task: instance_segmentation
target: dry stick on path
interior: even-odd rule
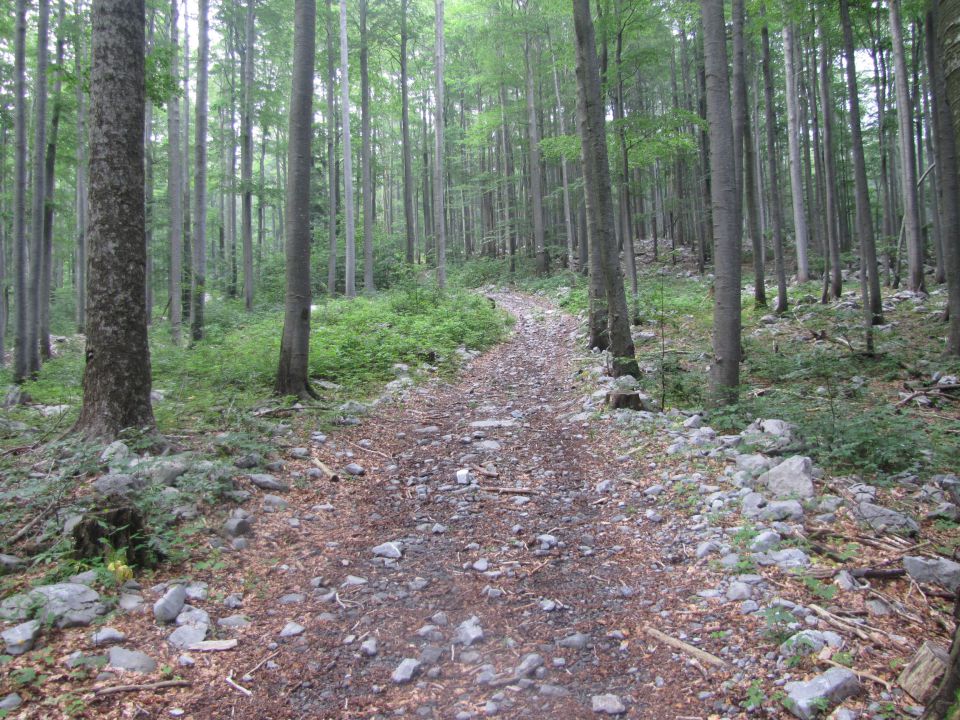
[[[727,663],[718,657],[675,638],[674,638],[648,625],[643,628],[645,633],[658,640],[670,646],[683,652],[700,661],[718,668],[727,668]]]
[[[163,689],[177,687],[191,687],[193,683],[191,681],[179,680],[171,680],[142,684],[124,685],[102,688],[93,691],[95,696],[102,696],[121,693],[146,691]]]

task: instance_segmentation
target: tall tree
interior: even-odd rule
[[[839,214],[837,195],[837,187],[836,156],[834,150],[834,116],[832,94],[830,88],[830,69],[828,61],[831,52],[825,28],[824,14],[822,10],[818,17],[818,32],[821,42],[819,82],[820,102],[823,116],[822,151],[824,170],[825,221],[826,225],[825,239],[828,246],[824,254],[830,270],[824,274],[824,287],[822,299],[824,303],[830,298],[839,299],[842,292],[842,279],[840,263]]]
[[[155,425],[150,399],[151,377],[145,302],[146,268],[143,142],[145,86],[144,33],[145,21],[144,0],[94,0],[92,8],[92,64],[90,81],[89,272],[83,402],[75,430],[88,438],[112,439],[127,428],[151,430]]]
[[[778,286],[777,303],[774,312],[781,314],[787,311],[787,288],[783,240],[783,213],[780,192],[779,165],[776,144],[776,127],[774,101],[773,76],[768,26],[764,16],[764,22],[761,29],[762,59],[764,82],[765,114],[767,157],[767,164],[770,187],[770,200],[773,229],[773,241],[775,261],[775,270]],[[765,17],[765,9],[761,5],[761,12]]]
[[[314,80],[316,0],[296,0],[295,12],[293,62],[288,139],[288,175],[286,198],[286,295],[283,332],[275,390],[277,394],[301,398],[316,397],[310,385],[308,374],[311,293],[310,282],[310,192],[313,84]]]
[[[182,201],[180,113],[179,101],[175,96],[167,105],[168,133],[168,201],[170,214],[169,231],[170,258],[169,297],[169,311],[172,341],[177,345],[181,343],[182,327],[182,317],[181,286],[183,267],[183,212]],[[173,61],[171,65],[172,80],[175,86],[179,84],[179,56],[178,11],[179,0],[170,0],[170,39]]]
[[[206,229],[207,207],[207,154],[208,90],[209,34],[208,24],[209,0],[198,0],[198,56],[195,113],[195,179],[194,183],[195,201],[195,221],[192,242],[191,321],[191,336],[194,342],[204,338],[204,310],[206,290]]]
[[[433,186],[434,201],[433,206],[437,253],[437,280],[439,287],[444,288],[446,281],[446,229],[445,206],[445,179],[444,175],[445,159],[444,136],[444,72],[445,50],[444,25],[444,0],[435,0],[435,135],[434,180]]]
[[[346,246],[345,271],[345,295],[350,298],[356,297],[355,277],[356,273],[354,206],[352,151],[351,146],[349,80],[349,52],[347,28],[346,0],[340,0],[340,20],[341,102],[343,142],[344,209]]]
[[[564,153],[561,157],[561,173],[563,200],[564,222],[566,234],[567,264],[570,269],[577,270],[577,260],[574,250],[574,234],[571,207],[569,172],[567,157]],[[566,136],[566,120],[560,92],[559,70],[556,56],[551,45],[551,55],[552,75],[557,111],[560,136]]]
[[[543,201],[540,153],[540,142],[536,103],[536,93],[534,72],[536,63],[533,57],[533,40],[529,31],[525,34],[524,43],[525,75],[525,91],[528,121],[531,210],[533,217],[534,246],[536,257],[536,269],[539,274],[546,274],[549,269],[549,262],[545,247]],[[528,5],[528,10],[535,13],[535,9]]]
[[[861,279],[865,318],[865,329],[868,351],[872,351],[872,325],[883,323],[882,302],[876,252],[873,220],[871,211],[860,120],[860,109],[852,31],[848,0],[840,0],[841,24],[843,28],[847,89],[850,116],[849,121],[851,132],[851,150],[853,157],[855,188],[856,225],[860,248],[862,267]]]
[[[326,39],[327,72],[325,85],[326,91],[327,153],[328,191],[329,189],[328,231],[327,292],[332,297],[336,294],[338,240],[337,231],[338,200],[339,192],[336,155],[337,135],[337,122],[335,106],[336,82],[336,71],[334,15],[330,0],[326,0],[326,16],[325,21]]]
[[[15,321],[15,341],[13,374],[15,382],[23,383],[30,373],[28,351],[28,310],[29,302],[27,286],[28,262],[28,242],[25,229],[27,169],[26,115],[27,103],[25,88],[26,0],[17,0],[15,26],[15,62],[14,66],[15,98],[15,150],[13,229],[16,312]]]
[[[364,291],[371,294],[374,290],[373,255],[374,205],[374,192],[372,180],[372,159],[371,136],[369,62],[369,39],[367,26],[368,16],[368,0],[359,0],[360,28],[360,69],[361,91],[361,187],[363,210]]]
[[[612,363],[611,372],[614,377],[630,374],[637,378],[639,373],[630,327],[630,322],[623,280],[615,239],[613,204],[605,126],[605,109],[601,94],[600,71],[598,66],[595,33],[588,0],[573,0],[573,14],[576,43],[576,64],[578,117],[590,253],[598,259],[591,267],[591,272],[600,274],[604,297],[591,297],[591,313],[600,312],[607,314],[607,334]]]
[[[408,34],[408,24],[409,0],[401,0],[400,35],[400,72],[401,94],[401,116],[403,183],[402,189],[405,225],[406,253],[406,262],[412,264],[415,259],[416,238],[413,196],[414,184],[412,166],[412,154],[410,136],[408,70],[407,48],[409,39]]]
[[[87,203],[86,117],[87,107],[86,93],[82,83],[75,83],[76,111],[76,138],[75,146],[76,178],[75,198],[76,206],[76,325],[78,332],[84,332],[86,320],[86,249]],[[83,0],[76,0],[74,15],[75,22],[74,69],[76,77],[81,77],[82,60],[85,49],[83,27],[81,21]]]
[[[790,180],[797,262],[797,281],[805,284],[809,279],[808,240],[807,218],[805,210],[803,190],[800,139],[798,72],[796,65],[796,54],[795,29],[792,22],[788,21],[784,24],[782,36],[784,47],[784,66],[786,81],[787,125]]]
[[[39,0],[37,54],[34,94],[34,124],[31,201],[30,255],[28,285],[27,361],[29,373],[36,374],[40,368],[39,334],[40,330],[41,282],[43,263],[43,233],[45,182],[45,168],[44,155],[46,147],[48,42],[49,0]]]
[[[733,137],[723,5],[719,0],[701,0],[706,81],[706,99],[710,138],[710,184],[715,257],[715,295],[713,329],[713,358],[710,371],[712,401],[719,404],[735,402],[738,393],[741,333],[740,269],[741,231],[734,210],[736,206],[734,177]]]
[[[889,16],[895,74],[895,85],[899,131],[898,136],[900,155],[901,188],[904,206],[904,222],[908,260],[908,289],[918,292],[925,291],[923,264],[923,237],[921,231],[917,185],[916,152],[913,135],[912,106],[902,34],[900,0],[889,0]]]
[[[246,0],[244,53],[242,59],[241,142],[241,183],[242,187],[241,214],[244,301],[246,310],[252,310],[254,295],[253,231],[252,224],[253,186],[252,174],[253,168],[253,110],[255,33],[255,8],[256,0]]]

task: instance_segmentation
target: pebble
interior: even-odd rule
[[[592,712],[600,714],[615,715],[626,713],[626,707],[618,696],[611,694],[605,694],[601,695],[595,695],[591,697]]]
[[[421,664],[418,660],[411,658],[404,658],[401,662],[394,670],[391,675],[392,681],[396,684],[403,684],[411,681],[419,671]]]
[[[280,638],[285,638],[298,636],[305,632],[305,627],[295,622],[288,622],[283,628],[280,633]]]
[[[156,620],[161,623],[169,623],[174,621],[180,613],[184,606],[186,599],[186,591],[184,585],[173,585],[164,594],[153,606],[153,612]]]

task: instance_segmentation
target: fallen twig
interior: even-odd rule
[[[94,691],[94,695],[101,696],[120,693],[145,691],[162,689],[176,687],[191,687],[193,682],[184,680],[169,680],[143,684],[124,685],[101,688]]]
[[[253,695],[252,691],[242,686],[235,682],[232,678],[232,674],[228,674],[225,680],[229,685],[246,695],[248,697]]]
[[[243,673],[240,677],[245,677],[250,675],[261,667],[267,662],[278,655],[283,649],[279,649],[274,652],[266,657],[250,669]]]
[[[57,497],[48,504],[48,506],[32,519],[22,528],[8,540],[4,545],[11,546],[22,538],[26,536],[28,532],[56,506],[60,498]]]
[[[359,449],[364,452],[376,454],[389,460],[393,460],[393,457],[377,450],[371,448],[367,448],[349,441],[344,441],[348,444]]]
[[[846,666],[831,659],[826,658],[822,658],[822,661],[832,666],[848,669],[860,677],[868,679],[884,686],[887,691],[890,691],[892,688],[891,684],[887,681],[871,673]]]
[[[727,668],[727,663],[718,657],[680,640],[672,637],[648,625],[644,627],[644,632],[652,637],[697,659],[718,668]]]
[[[527,495],[536,494],[536,490],[527,488],[510,488],[486,486],[478,486],[481,491],[492,492],[502,494],[510,494]]]

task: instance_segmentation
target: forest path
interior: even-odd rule
[[[616,714],[631,718],[707,717],[709,710],[697,693],[717,688],[704,670],[641,632],[646,623],[662,628],[660,610],[679,607],[694,590],[659,561],[669,555],[642,516],[595,488],[603,480],[650,484],[635,461],[618,456],[618,438],[611,426],[568,420],[594,388],[578,370],[575,319],[530,296],[510,293],[491,296],[517,318],[511,338],[468,364],[453,382],[434,381],[412,389],[404,402],[383,404],[360,425],[336,433],[311,449],[313,463],[340,469],[352,461],[364,466],[365,476],[337,481],[318,480],[283,497],[290,507],[257,517],[255,537],[233,576],[233,590],[244,595],[242,610],[253,622],[235,653],[207,653],[198,658],[211,682],[169,699],[195,717],[385,718],[399,715],[451,719],[497,715],[509,718],[585,718]],[[399,559],[376,557],[372,549],[387,542],[403,553]],[[279,633],[288,621],[304,627],[303,633],[280,640]],[[247,697],[223,682],[229,672],[253,694]],[[410,681],[402,681],[400,668],[414,668]],[[243,674],[266,657],[270,659],[248,677]]]

